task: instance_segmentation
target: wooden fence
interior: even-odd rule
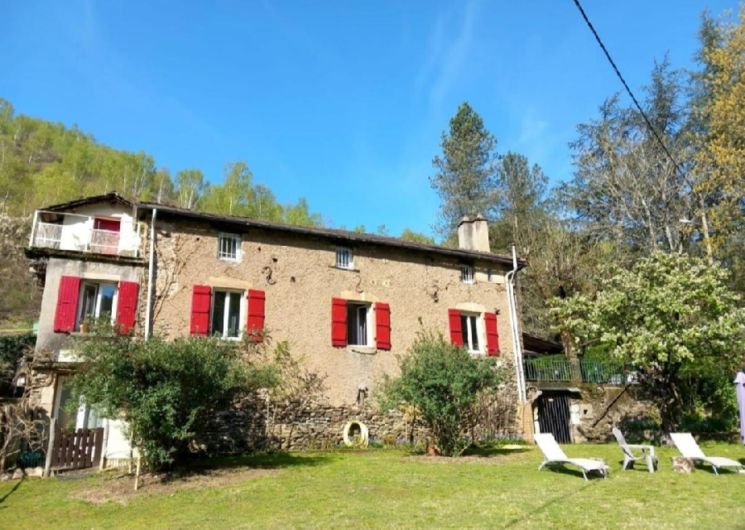
[[[103,436],[103,428],[85,429],[70,430],[58,429],[55,433],[51,458],[51,470],[69,470],[86,468],[98,465],[101,459]]]

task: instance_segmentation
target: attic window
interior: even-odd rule
[[[470,284],[474,283],[474,269],[472,265],[462,264],[461,267],[461,280],[463,283]]]
[[[350,270],[354,268],[353,259],[353,254],[351,249],[344,247],[340,247],[336,249],[336,268],[346,269]]]
[[[218,239],[218,248],[217,255],[218,259],[229,261],[240,261],[241,255],[241,236],[234,234],[220,233]]]

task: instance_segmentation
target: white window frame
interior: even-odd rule
[[[374,346],[373,335],[373,331],[375,323],[373,319],[374,315],[372,304],[364,302],[352,300],[348,300],[347,303],[347,308],[351,305],[355,306],[355,311],[358,312],[363,306],[366,312],[365,317],[365,327],[366,325],[365,334],[365,344],[353,344],[350,342],[348,336],[348,346],[357,347],[369,347]],[[347,309],[347,320],[349,318],[349,309]]]
[[[210,335],[219,337],[225,340],[241,340],[243,336],[246,318],[246,292],[241,290],[217,288],[213,288],[212,291],[210,313]],[[226,293],[226,302],[223,311],[223,328],[220,335],[216,335],[212,333],[215,294],[218,292]],[[228,327],[229,310],[230,306],[229,299],[235,296],[239,296],[239,311],[238,334],[236,337],[230,337],[226,335]]]
[[[484,331],[483,316],[478,313],[461,312],[461,316],[466,318],[466,327],[464,337],[464,345],[470,354],[477,355],[483,355],[485,351],[485,346],[484,341],[485,335]],[[475,332],[478,342],[479,349],[473,349],[473,338]],[[474,322],[475,329],[471,326],[471,322]]]
[[[346,270],[354,270],[354,254],[351,248],[347,247],[336,247],[335,267]]]
[[[218,234],[217,245],[217,257],[219,260],[233,262],[240,262],[242,258],[242,238],[240,234],[228,233],[222,232]],[[235,257],[223,251],[223,240],[229,240],[235,242]]]
[[[101,315],[101,290],[102,286],[113,286],[114,290],[114,295],[112,300],[111,319],[110,323],[114,324],[116,318],[116,314],[118,299],[118,283],[110,281],[82,280],[79,293],[75,329],[79,330],[81,324],[86,317],[83,313],[84,307],[84,292],[86,286],[96,286],[95,305],[92,318],[95,320],[99,319]]]

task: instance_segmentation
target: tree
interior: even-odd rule
[[[203,173],[197,169],[186,169],[177,173],[176,178],[176,191],[177,203],[179,207],[190,209],[196,209],[207,188],[207,184],[205,183]]]
[[[404,228],[399,238],[405,241],[424,244],[433,245],[435,244],[435,240],[431,237],[425,234],[416,232],[408,228]]]
[[[468,103],[464,101],[450,121],[450,129],[448,134],[443,132],[441,142],[442,156],[434,156],[433,165],[437,171],[430,179],[431,186],[438,192],[441,202],[440,218],[438,230],[445,238],[454,231],[458,222],[463,216],[481,213],[488,217],[492,216],[495,203],[495,154],[496,138],[485,128],[482,118],[471,107]]]
[[[449,456],[460,454],[469,444],[463,440],[463,431],[472,424],[472,416],[477,408],[479,396],[483,393],[496,392],[504,376],[492,358],[475,359],[463,348],[446,343],[442,336],[422,331],[401,361],[401,374],[397,379],[385,378],[382,402],[383,408],[391,409],[403,404],[414,406],[434,436],[438,448],[442,454]]]
[[[680,254],[656,252],[639,260],[629,269],[616,266],[609,267],[594,298],[579,294],[566,299],[554,299],[552,311],[560,331],[571,334],[577,346],[592,344],[605,346],[613,357],[630,365],[638,372],[640,382],[660,409],[663,432],[670,432],[678,426],[684,412],[692,407],[692,396],[697,395],[698,383],[705,378],[721,379],[720,375],[731,376],[743,361],[743,327],[745,323],[745,310],[739,307],[740,297],[727,288],[727,272],[717,265],[709,265],[705,260]]]
[[[148,465],[155,469],[167,467],[185,459],[189,454],[189,444],[200,435],[217,412],[225,410],[239,397],[257,389],[277,387],[280,383],[281,368],[267,354],[265,343],[227,341],[211,338],[180,338],[170,342],[157,338],[143,341],[113,334],[110,327],[102,327],[92,335],[78,341],[82,369],[73,378],[74,395],[95,407],[102,416],[125,419],[133,442]]]
[[[696,192],[704,198],[711,226],[711,236],[714,252],[721,256],[729,256],[727,247],[742,228],[743,204],[745,200],[745,110],[742,103],[745,99],[745,7],[741,6],[737,23],[715,22],[705,12],[700,33],[702,47],[698,57],[702,70],[694,78],[695,96],[693,102],[693,118],[695,137],[698,149],[695,159]]]
[[[529,234],[539,229],[546,214],[545,201],[547,178],[537,163],[530,167],[527,157],[513,152],[508,152],[499,160],[497,185],[498,199],[496,207],[496,218],[491,230],[492,247],[503,252],[509,252],[512,244],[515,244],[521,256],[528,258],[532,250],[527,245]]]
[[[574,211],[586,230],[598,238],[620,242],[641,253],[657,250],[678,251],[687,249],[689,242],[680,220],[692,218],[694,211],[690,181],[675,166],[661,147],[639,112],[633,107],[622,107],[617,95],[603,102],[598,119],[578,126],[579,138],[571,144],[576,169],[572,181],[563,187],[562,194],[570,211]],[[653,68],[651,85],[646,88],[645,113],[673,156],[685,167],[691,155],[685,128],[685,116],[681,99],[683,88],[680,73],[672,70],[666,58]]]

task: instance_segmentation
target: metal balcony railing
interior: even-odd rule
[[[584,359],[577,361],[570,361],[564,358],[553,357],[549,358],[524,359],[524,371],[526,380],[531,382],[564,383],[576,382],[602,384],[613,384],[620,385],[626,383],[634,374],[620,363],[608,360]]]
[[[29,244],[31,247],[46,248],[103,254],[137,257],[139,253],[139,237],[137,233],[124,227],[119,231],[94,228],[94,217],[73,213],[36,211]]]

